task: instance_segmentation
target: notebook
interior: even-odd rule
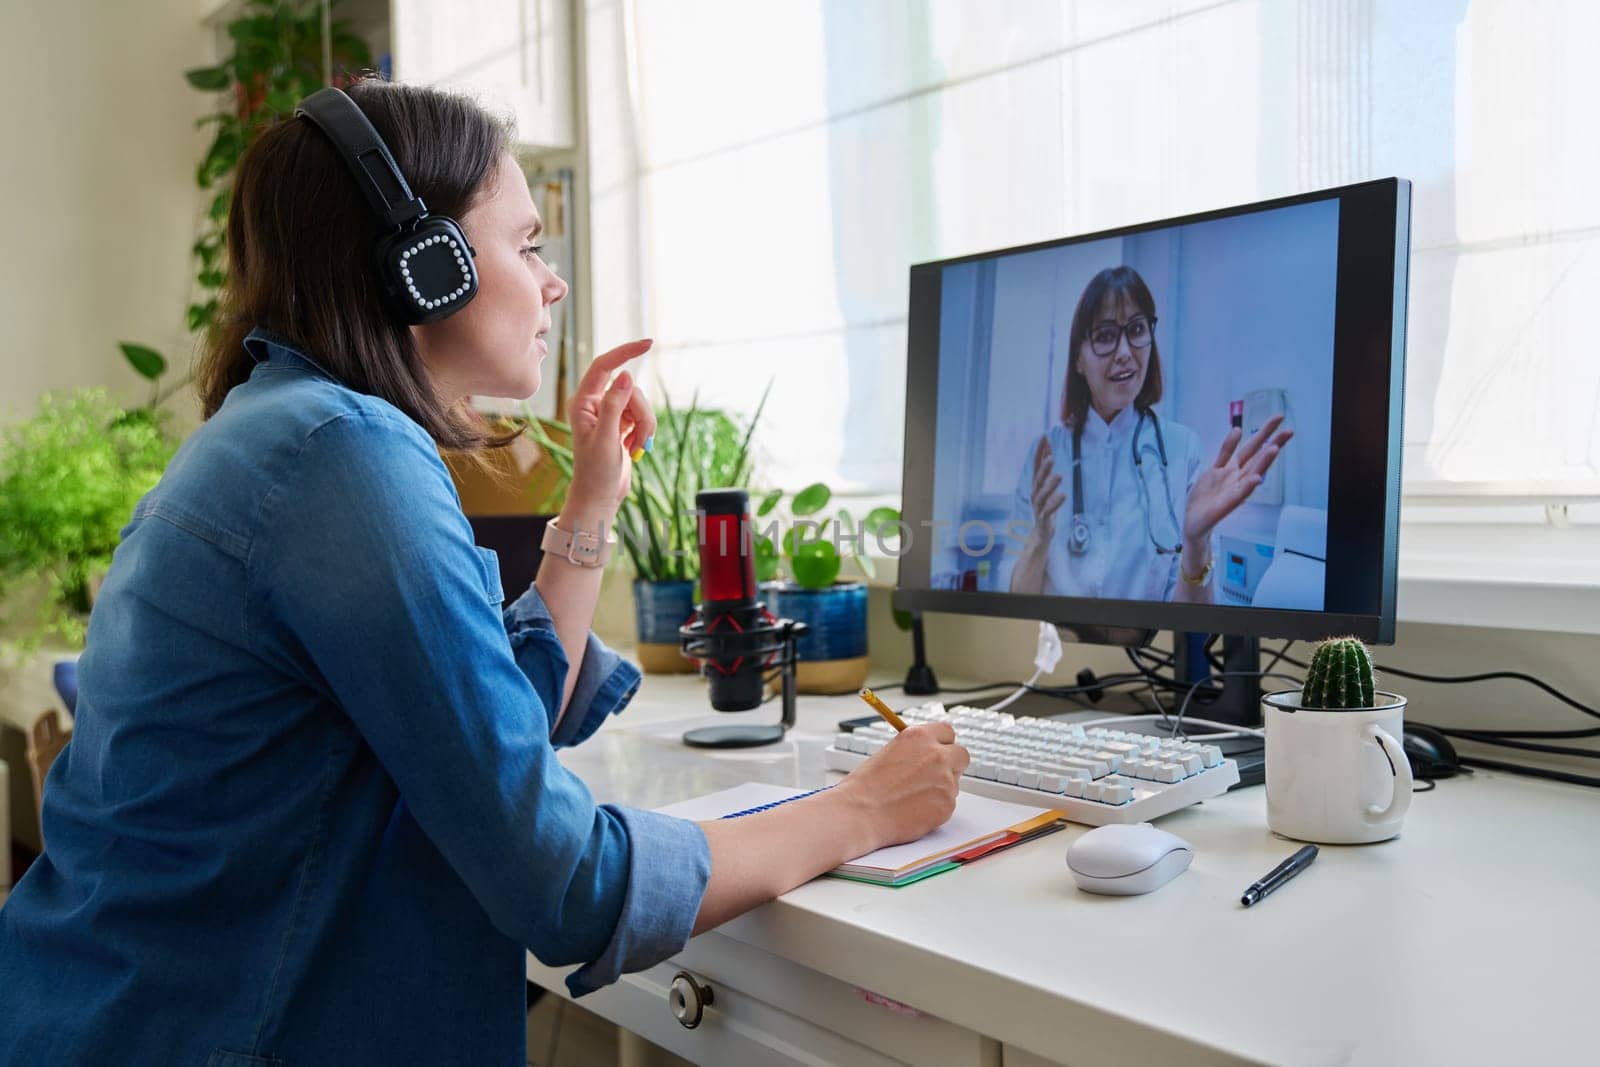
[[[889,886],[906,885],[1053,828],[1063,816],[1060,812],[961,792],[955,813],[945,824],[917,841],[881,848],[826,872],[831,876]],[[698,821],[744,816],[819,792],[753,782],[657,809],[662,814]]]

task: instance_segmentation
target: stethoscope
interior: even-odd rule
[[[1163,499],[1175,533],[1181,529],[1172,501],[1170,489],[1168,457],[1159,421],[1153,411],[1141,408],[1131,442],[1133,462],[1141,484],[1141,501],[1146,521],[1147,533],[1158,555],[1181,554],[1182,542],[1169,546],[1157,539],[1153,530],[1144,460],[1148,453],[1159,459]],[[1073,512],[1068,541],[1071,554],[1080,555],[1087,553],[1090,543],[1090,528],[1084,516],[1081,459],[1082,426],[1080,421],[1074,425],[1072,442]],[[1155,447],[1147,443],[1140,447],[1141,435],[1147,419],[1155,432]]]

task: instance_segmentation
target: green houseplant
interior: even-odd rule
[[[151,405],[125,410],[100,389],[85,389],[66,394],[46,394],[35,418],[9,429],[0,448],[0,611],[17,654],[28,654],[50,637],[81,647],[94,585],[107,566],[137,500],[154,486],[177,447],[166,413]]]
[[[642,667],[653,673],[688,673],[695,666],[679,654],[677,630],[693,614],[699,569],[695,498],[702,489],[747,485],[753,470],[751,438],[764,410],[770,386],[747,423],[724,412],[700,407],[697,393],[687,408],[676,408],[667,397],[657,411],[658,424],[653,448],[635,463],[630,491],[618,514],[618,539],[634,574],[633,592],[636,618],[636,651]],[[570,479],[572,454],[564,444],[565,424],[526,412],[523,427],[559,468],[565,480]]]
[[[1376,693],[1374,667],[1370,652],[1359,639],[1348,637],[1325,640],[1316,648],[1304,681],[1301,698],[1301,707],[1329,710],[1346,709],[1364,709],[1373,707]]]
[[[900,512],[890,507],[877,507],[858,520],[847,508],[817,520],[834,499],[830,487],[816,482],[789,498],[789,528],[776,538],[778,522],[771,520],[756,540],[757,575],[766,604],[775,615],[807,623],[811,631],[797,643],[797,686],[804,692],[834,693],[855,691],[865,681],[869,666],[867,643],[868,588],[864,580],[839,578],[845,561],[841,546],[850,545],[849,555],[864,579],[874,577],[875,569],[867,550],[870,542],[884,538],[899,523]],[[784,496],[781,490],[766,494],[757,509],[757,522],[774,517]]]
[[[196,185],[209,196],[198,236],[191,249],[195,262],[196,294],[186,310],[186,324],[191,333],[208,329],[216,315],[218,293],[226,277],[225,242],[233,174],[245,151],[268,125],[292,113],[300,98],[326,85],[343,87],[353,83],[372,62],[370,47],[341,20],[332,20],[324,41],[321,6],[316,0],[247,0],[239,14],[224,25],[233,50],[216,65],[185,70],[184,79],[196,90],[215,95],[218,108],[196,121],[198,126],[214,126],[212,140],[196,167]],[[154,358],[163,358],[149,347],[124,344]],[[188,383],[187,375],[173,389]]]

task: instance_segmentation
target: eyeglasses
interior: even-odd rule
[[[1153,328],[1157,320],[1154,316],[1137,315],[1121,325],[1108,321],[1097,324],[1089,331],[1089,341],[1094,355],[1107,358],[1117,350],[1122,335],[1126,335],[1130,348],[1141,350],[1150,347],[1153,337]]]

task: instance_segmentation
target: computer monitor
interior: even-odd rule
[[[1041,619],[1085,633],[1101,627],[1306,639],[1340,633],[1388,644],[1394,637],[1410,182],[1385,180],[915,266],[910,273],[902,554],[895,604],[902,609]],[[1292,434],[1263,471],[1268,446],[1239,463],[1257,429],[1274,420]]]

